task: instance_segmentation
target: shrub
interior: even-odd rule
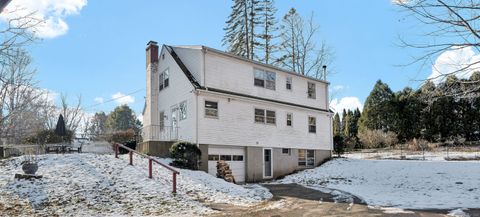
[[[115,142],[123,144],[125,144],[127,143],[135,140],[135,133],[133,129],[127,129],[129,130],[116,132],[110,135],[109,136],[108,141],[111,142]]]
[[[74,135],[72,131],[68,130],[66,131],[66,135],[62,137],[57,135],[54,130],[39,130],[35,135],[25,138],[24,138],[22,142],[26,144],[48,144],[66,142],[71,142],[73,139]]]
[[[344,144],[344,139],[342,135],[335,135],[333,139],[334,143],[334,151],[337,155],[339,157],[344,153],[345,143]]]
[[[171,156],[174,160],[173,159],[172,165],[177,167],[189,169],[194,170],[198,170],[198,162],[200,158],[201,154],[201,152],[199,148],[195,144],[187,142],[180,141],[172,145],[169,151]]]
[[[411,151],[421,151],[426,150],[424,151],[429,151],[433,150],[438,147],[438,145],[434,143],[430,143],[426,140],[422,139],[418,139],[414,138],[414,139],[409,141],[407,144],[407,149]]]
[[[389,147],[397,143],[397,136],[395,133],[391,132],[384,132],[381,130],[373,130],[368,129],[360,131],[358,136],[361,142],[365,148],[378,148]]]

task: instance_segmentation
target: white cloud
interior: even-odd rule
[[[122,94],[124,93],[118,92],[112,95],[112,98],[117,104],[121,105],[126,104],[133,103],[135,102],[135,98],[133,96]]]
[[[468,78],[472,75],[473,71],[478,70],[480,66],[480,64],[473,64],[480,61],[480,55],[475,53],[471,47],[466,47],[464,48],[459,48],[446,51],[439,55],[432,67],[432,71],[428,79],[432,81],[437,84],[444,81],[447,75],[454,73],[458,78]],[[465,70],[460,70],[467,67],[469,68]]]
[[[137,118],[143,125],[143,115],[142,114],[138,114],[137,117]]]
[[[330,106],[334,111],[335,112],[342,113],[343,111],[343,109],[348,110],[348,109],[353,110],[358,108],[361,110],[363,110],[363,106],[359,99],[356,97],[344,97],[339,100],[336,98],[331,101]]]
[[[345,88],[345,86],[341,85],[336,85],[331,88],[335,91],[343,91]]]
[[[65,34],[68,30],[68,24],[64,21],[67,16],[79,14],[82,8],[87,5],[87,0],[12,0],[3,13],[0,16],[1,21],[6,21],[17,17],[24,16],[33,12],[34,12],[33,18],[43,21],[34,31],[39,38],[53,38]]]
[[[103,103],[104,101],[105,100],[101,97],[96,97],[95,96],[94,101],[98,103]]]

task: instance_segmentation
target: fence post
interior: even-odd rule
[[[153,178],[152,173],[152,159],[149,159],[149,178],[152,179]]]
[[[133,152],[131,151],[129,151],[129,157],[130,161],[129,165],[133,165]]]
[[[118,158],[118,144],[116,143],[114,143],[114,146],[115,158]]]
[[[176,194],[176,174],[177,176],[176,172],[173,172],[173,194]]]

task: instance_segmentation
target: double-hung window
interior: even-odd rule
[[[307,84],[308,88],[307,92],[308,96],[308,98],[315,99],[316,97],[316,92],[315,83],[309,82]]]
[[[254,69],[254,85],[268,89],[275,90],[276,73],[272,72],[259,69]]]
[[[287,113],[286,120],[286,125],[288,126],[292,126],[293,113],[292,115],[292,113]]]
[[[255,109],[255,116],[254,118],[256,123],[263,123],[272,124],[276,124],[276,113],[275,111],[260,109]]]
[[[287,90],[291,90],[292,88],[292,77],[286,77],[286,88]]]
[[[206,117],[217,118],[218,116],[218,102],[209,101],[205,101],[205,115]]]
[[[164,71],[160,73],[159,78],[159,91],[163,90],[163,89],[168,87],[169,85],[169,70],[168,69],[164,70]]]
[[[310,133],[316,133],[316,118],[314,117],[309,116],[308,119],[308,129]]]

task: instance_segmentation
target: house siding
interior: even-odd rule
[[[269,68],[211,52],[205,53],[205,82],[204,86],[246,94],[282,101],[318,108],[328,110],[327,83],[322,82],[306,78],[281,71]],[[254,86],[254,69],[256,68],[272,71],[276,73],[275,90]],[[315,83],[316,97],[314,100],[307,97],[307,82]],[[292,90],[286,90],[286,81],[287,77],[292,77]]]
[[[207,92],[201,92],[199,96],[199,126],[198,139],[200,144],[211,144],[241,146],[273,147],[282,148],[300,148],[320,150],[329,150],[330,144],[329,114],[323,112],[261,101],[257,101]],[[254,122],[254,108],[272,110],[276,112],[276,124],[263,124]],[[204,104],[205,100],[215,101],[218,102],[218,118],[209,118],[204,116],[205,112]],[[317,133],[308,133],[308,116],[316,117],[317,121]],[[293,113],[293,121],[292,126],[286,126],[286,113]]]

